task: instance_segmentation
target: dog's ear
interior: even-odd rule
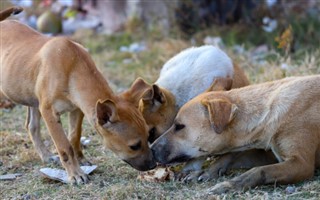
[[[158,107],[163,104],[166,103],[166,98],[162,90],[155,84],[153,84],[152,87],[145,92],[142,98],[143,103],[146,105],[150,105],[156,107]]]
[[[210,86],[205,92],[216,91],[223,91],[230,90],[232,88],[233,80],[234,79],[221,77],[216,77],[213,82]]]
[[[140,100],[145,92],[152,87],[140,77],[133,82],[129,90],[128,90],[122,94],[126,99],[136,105]]]
[[[117,121],[118,121],[119,118],[117,113],[117,109],[115,103],[111,100],[108,99],[103,101],[99,100],[97,101],[96,106],[96,115],[99,125],[103,126],[104,125],[107,123],[113,123]]]
[[[204,99],[201,103],[205,106],[207,107],[209,115],[209,120],[215,131],[215,132],[219,134],[223,132],[227,126],[233,119],[235,116],[237,109],[238,109],[236,105],[226,100],[220,99],[214,99],[210,100]]]

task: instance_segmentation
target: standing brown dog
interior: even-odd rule
[[[122,159],[138,170],[146,170],[154,168],[156,164],[148,145],[148,135],[147,126],[141,114],[135,106],[114,94],[106,81],[95,65],[87,51],[80,45],[62,37],[47,37],[16,21],[8,20],[0,23],[1,32],[0,36],[1,43],[0,47],[1,71],[0,92],[9,99],[17,103],[28,106],[28,116],[26,125],[31,138],[38,153],[43,161],[49,161],[51,154],[45,147],[40,138],[40,128],[39,121],[42,115],[55,146],[59,154],[62,164],[67,171],[70,182],[83,183],[88,181],[87,175],[80,169],[79,162],[84,159],[80,146],[81,126],[84,115],[103,138],[105,146],[113,151]],[[60,121],[60,115],[65,112],[69,112],[69,141],[65,134]],[[14,7],[3,11],[0,15],[3,19],[21,8]]]
[[[244,189],[264,184],[277,183],[285,184],[298,182],[312,177],[316,168],[320,167],[320,74],[315,76],[295,77],[227,91],[205,93],[198,96],[183,106],[178,113],[173,126],[151,146],[156,160],[165,164],[184,161],[202,156],[224,154],[230,152],[237,152],[252,149],[260,149],[271,150],[276,157],[279,163],[272,164],[253,168],[240,176],[218,184],[212,188],[211,193],[222,193],[234,189]]]

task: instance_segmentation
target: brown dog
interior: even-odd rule
[[[180,162],[203,156],[224,154],[230,152],[237,152],[252,149],[260,149],[271,150],[276,157],[279,163],[253,168],[240,176],[218,184],[211,189],[211,193],[222,193],[232,189],[244,189],[264,184],[277,183],[285,184],[298,182],[312,177],[316,168],[320,166],[320,86],[320,75],[301,77],[294,77],[228,91],[204,93],[184,105],[179,112],[172,127],[152,145],[152,150],[157,161],[164,163]]]
[[[154,168],[156,164],[148,145],[148,137],[147,126],[141,114],[135,106],[114,94],[103,76],[96,67],[90,56],[82,46],[63,37],[47,37],[16,21],[8,20],[0,23],[1,35],[1,57],[1,93],[14,102],[28,106],[28,116],[26,125],[31,138],[38,153],[43,161],[48,161],[51,154],[45,147],[40,138],[40,128],[39,121],[42,116],[51,135],[63,166],[67,171],[70,181],[79,183],[88,181],[87,175],[80,169],[78,160],[82,162],[83,156],[80,145],[81,126],[84,115],[103,138],[104,144],[122,159],[138,170],[146,170]],[[65,134],[60,121],[60,115],[65,112],[69,112],[69,141]],[[11,8],[3,12],[0,16],[9,16],[8,11],[14,12],[15,9]]]

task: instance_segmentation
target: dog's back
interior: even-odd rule
[[[233,77],[234,73],[233,64],[231,60],[224,52],[217,48],[213,46],[209,46],[196,47],[190,48],[183,51],[172,58],[167,62],[166,62],[161,71],[159,79],[155,83],[164,88],[172,92],[176,99],[176,103],[180,107],[192,98],[204,91],[210,86],[213,81],[215,77]]]
[[[318,161],[317,166],[320,166],[320,100],[320,75],[312,75],[314,76],[295,77],[291,77],[271,82],[248,86],[243,88],[232,90],[225,93],[227,97],[231,99],[232,102],[237,102],[238,107],[243,108],[239,112],[239,117],[244,116],[243,118],[246,118],[247,122],[242,124],[242,126],[237,128],[242,130],[246,129],[246,132],[264,132],[270,139],[282,129],[288,131],[288,129],[301,129],[302,134],[304,128],[309,129],[309,131],[317,134],[316,139],[318,141],[318,151],[317,149]],[[270,141],[266,141],[267,146]],[[213,97],[216,93],[212,93]],[[293,130],[292,132],[298,132]]]

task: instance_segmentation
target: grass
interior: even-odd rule
[[[99,135],[85,122],[83,126],[83,135],[92,139],[90,145],[84,149],[85,156],[93,163],[99,166],[90,177],[91,181],[88,185],[72,186],[45,179],[39,174],[39,169],[43,167],[59,167],[59,166],[43,164],[36,153],[24,127],[25,114],[25,107],[17,106],[12,110],[0,110],[0,174],[22,173],[21,177],[11,181],[0,181],[0,199],[7,199],[320,199],[320,174],[319,169],[312,179],[295,185],[296,191],[292,194],[286,194],[286,186],[276,186],[272,185],[262,186],[246,191],[235,192],[217,196],[207,196],[206,191],[216,183],[228,179],[239,174],[244,171],[233,171],[217,180],[206,183],[195,183],[185,184],[173,181],[161,183],[144,182],[136,179],[138,172],[114,156],[112,152],[103,149]],[[151,83],[156,80],[163,64],[172,56],[191,45],[190,41],[177,38],[170,38],[136,37],[125,33],[111,36],[97,35],[89,31],[77,32],[73,37],[88,48],[96,64],[115,91],[121,91],[128,87],[138,77],[142,77]],[[243,44],[246,48],[241,52],[235,51],[233,46],[229,45],[224,49],[245,71],[253,84],[282,78],[288,76],[294,76],[320,73],[320,52],[319,48],[309,51],[298,51],[294,54],[284,56],[282,52],[273,48],[263,53],[257,53],[254,45]],[[148,50],[138,53],[120,52],[119,48],[123,45],[127,46],[136,41],[144,41]],[[42,125],[43,137],[48,145],[54,150],[46,128]],[[201,45],[200,33],[196,41],[196,45]],[[65,125],[66,119],[62,118]]]

